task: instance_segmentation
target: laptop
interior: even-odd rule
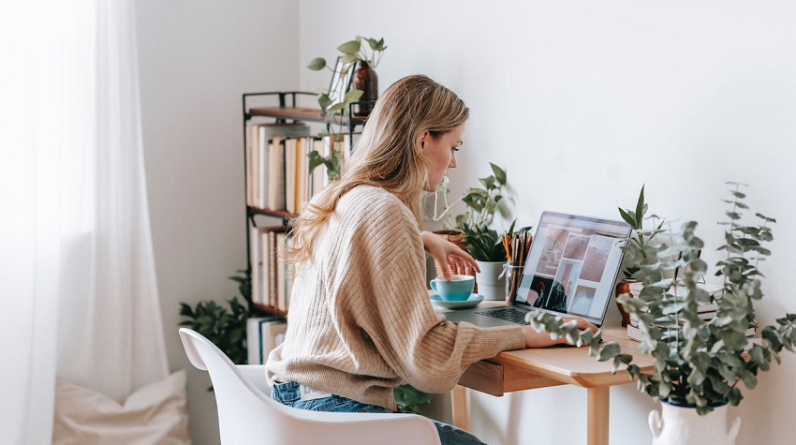
[[[446,319],[455,323],[467,322],[480,327],[491,327],[525,323],[525,315],[530,311],[539,310],[555,314],[582,318],[598,326],[602,326],[614,285],[624,255],[617,239],[611,237],[627,238],[632,231],[627,222],[552,212],[543,212],[530,249],[525,260],[522,277],[515,301],[506,306],[445,312]]]

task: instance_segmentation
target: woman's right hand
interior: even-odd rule
[[[537,348],[546,347],[558,344],[568,344],[566,338],[562,336],[556,340],[553,340],[547,331],[538,332],[528,324],[521,327],[525,336],[526,348]],[[565,323],[574,320],[578,321],[578,329],[581,330],[589,329],[596,333],[598,329],[596,326],[583,319],[572,317],[563,317],[562,320]]]

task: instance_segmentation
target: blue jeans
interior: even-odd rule
[[[287,406],[302,409],[317,411],[340,412],[387,413],[393,413],[388,409],[380,406],[361,403],[351,399],[335,395],[328,397],[305,401],[300,400],[300,387],[298,383],[292,382],[274,384],[271,395],[274,400]],[[431,420],[437,428],[442,445],[484,445],[479,439],[465,431],[447,424]]]

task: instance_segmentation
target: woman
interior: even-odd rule
[[[425,285],[425,249],[441,264],[445,278],[449,276],[448,264],[478,268],[468,253],[437,236],[420,230],[423,194],[435,191],[450,167],[454,168],[469,110],[453,92],[424,76],[408,76],[391,85],[378,100],[341,180],[314,198],[294,224],[294,248],[287,256],[296,266],[297,274],[292,293],[288,329],[284,343],[270,354],[266,367],[276,401],[298,408],[327,411],[396,412],[393,389],[406,382],[425,392],[440,393],[450,391],[469,364],[507,350],[556,344],[547,333],[538,333],[526,325],[483,329],[464,323],[455,326],[433,311]],[[469,433],[438,423],[442,444],[475,444],[482,443]],[[593,327],[584,322],[580,328]]]

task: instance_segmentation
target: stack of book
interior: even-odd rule
[[[305,124],[297,123],[293,124],[249,123],[247,130],[247,204],[252,207],[296,213],[300,212],[302,204],[308,201],[329,183],[325,165],[318,166],[311,175],[309,171],[309,153],[315,151],[328,159],[335,149],[329,136],[322,137],[310,136],[310,128]],[[335,153],[345,159],[349,151],[349,138],[345,136],[343,144],[337,144],[341,153]]]
[[[698,317],[708,323],[716,317],[718,307],[714,304],[701,304],[698,308]],[[636,341],[642,342],[643,335],[638,326],[631,322],[627,327],[628,337]],[[722,291],[723,287],[721,285],[707,284],[701,284],[700,287],[712,295]],[[629,291],[631,295],[635,296],[639,295],[644,286],[640,283],[631,283],[629,287]],[[756,336],[757,330],[757,324],[752,322],[746,332],[747,337],[752,337]],[[687,291],[684,287],[679,294],[684,295]]]
[[[248,365],[259,365],[265,363],[271,351],[283,342],[287,328],[287,323],[283,321],[272,318],[249,318],[247,321],[247,341]]]
[[[259,304],[273,307],[280,311],[287,312],[294,278],[294,271],[292,266],[284,262],[279,253],[285,249],[292,247],[292,237],[288,236],[283,225],[274,227],[252,227],[250,232],[252,274],[251,278],[252,288],[252,302]]]

